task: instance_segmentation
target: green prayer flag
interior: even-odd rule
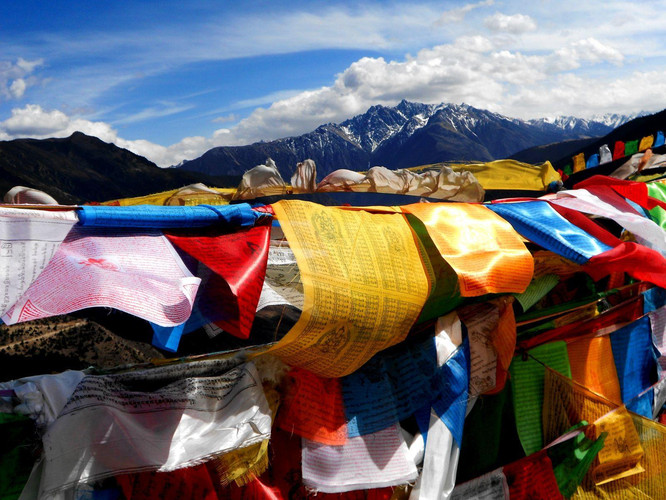
[[[519,355],[514,357],[509,369],[511,378],[516,426],[520,440],[527,456],[543,449],[542,411],[544,391],[545,365],[571,379],[571,372],[566,343],[561,341],[541,345],[532,349],[524,356]]]

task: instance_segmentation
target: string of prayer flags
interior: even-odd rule
[[[265,218],[266,214],[254,210],[246,203],[230,205],[164,206],[144,205],[126,207],[118,206],[82,206],[78,209],[79,225],[90,227],[117,227],[150,229],[165,228],[181,228],[204,227],[214,225],[219,225],[230,228],[249,227],[253,226],[259,218]]]
[[[174,326],[184,322],[189,318],[200,281],[191,274],[169,242],[161,233],[152,231],[130,233],[74,226],[59,247],[50,262],[28,289],[2,318],[6,325],[68,313],[90,307],[112,307],[163,326]]]
[[[524,202],[490,204],[489,208],[511,222],[514,227],[520,234],[543,247],[579,264],[586,264],[585,271],[597,280],[611,273],[620,271],[627,272],[639,279],[666,286],[666,261],[658,252],[632,242],[623,242],[578,212],[559,205],[551,206],[543,201],[530,201]],[[569,222],[571,217],[576,223]],[[561,215],[566,213],[566,218]]]
[[[519,236],[507,222],[482,205],[443,203],[421,203],[402,207],[404,211],[411,213],[420,219],[426,227],[430,236],[444,259],[454,270],[458,276],[461,296],[469,297],[478,296],[490,293],[523,292],[527,287],[533,275],[533,259]]]
[[[559,193],[551,202],[577,211],[607,218],[613,220],[636,236],[639,242],[666,255],[666,232],[659,226],[651,220],[637,214],[634,209],[626,210],[621,210],[601,199],[585,189],[577,189]]]
[[[431,289],[411,228],[401,213],[374,213],[325,207],[305,202],[293,200],[278,202],[272,206],[297,260],[305,295],[305,302],[300,319],[271,351],[289,364],[307,369],[321,376],[340,377],[355,371],[376,353],[403,340],[418,317]]]
[[[662,199],[651,192],[650,188],[659,185],[659,183],[649,183],[647,184],[642,182],[630,181],[596,175],[578,183],[573,187],[576,189],[590,189],[601,186],[610,187],[621,196],[637,204],[644,209],[650,210],[657,205],[666,207],[666,203]]]

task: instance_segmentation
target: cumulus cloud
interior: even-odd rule
[[[629,113],[641,109],[660,109],[666,91],[666,71],[636,72],[630,75],[607,73],[603,76],[589,77],[578,76],[570,70],[603,63],[622,64],[624,56],[618,49],[592,37],[576,40],[554,50],[531,54],[505,48],[496,38],[477,35],[458,38],[452,43],[433,46],[401,60],[389,60],[379,57],[363,57],[338,74],[332,85],[297,93],[275,93],[280,97],[268,107],[259,107],[235,125],[220,129],[208,136],[187,137],[176,143],[166,146],[143,140],[130,140],[120,137],[115,129],[107,123],[69,116],[60,110],[46,110],[35,104],[13,109],[11,117],[0,123],[0,138],[33,137],[65,137],[78,130],[127,149],[165,167],[198,157],[210,148],[223,145],[238,145],[305,133],[324,123],[342,121],[377,104],[394,105],[402,99],[431,103],[462,102],[517,118],[528,118],[561,114],[581,116],[607,112]],[[212,120],[217,123],[233,123],[239,118],[231,113]]]
[[[39,80],[33,74],[36,68],[43,64],[43,60],[39,59],[31,61],[26,60],[22,58],[18,58],[15,62],[7,61],[0,61],[0,100],[6,100],[19,99],[24,96],[25,92],[28,87],[36,84]]]
[[[505,32],[513,34],[520,34],[536,30],[537,26],[535,21],[530,16],[522,14],[506,15],[498,12],[484,19],[484,24],[489,30],[497,32]]]

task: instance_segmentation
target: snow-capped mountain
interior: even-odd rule
[[[613,113],[609,113],[601,115],[594,115],[589,119],[595,122],[608,126],[612,128],[616,128],[636,118],[644,116],[650,115],[651,113],[644,111],[638,112],[640,113],[629,115],[621,115]]]
[[[316,163],[321,176],[339,168],[362,170],[374,165],[381,165],[391,168],[400,168],[444,161],[469,160],[487,161],[507,157],[516,152],[534,146],[573,139],[603,136],[611,130],[612,126],[597,121],[566,117],[525,121],[505,116],[465,104],[422,104],[404,100],[394,107],[374,105],[366,112],[337,124],[331,123],[323,125],[307,134],[244,146],[214,148],[195,160],[184,162],[181,168],[213,175],[237,175],[271,157],[284,177],[288,179],[298,162],[311,157]]]

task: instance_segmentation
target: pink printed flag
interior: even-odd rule
[[[410,483],[417,479],[418,473],[414,462],[409,453],[398,424],[372,434],[351,438],[344,445],[336,446],[326,445],[302,438],[302,464],[303,482],[305,486],[326,493],[338,493],[362,489],[373,489]]]
[[[101,306],[115,308],[163,326],[174,326],[187,321],[201,280],[191,274],[169,241],[160,232],[152,231],[110,234],[102,229],[74,227],[59,247],[55,255],[36,280],[2,318],[6,325],[68,313],[85,308]]]

